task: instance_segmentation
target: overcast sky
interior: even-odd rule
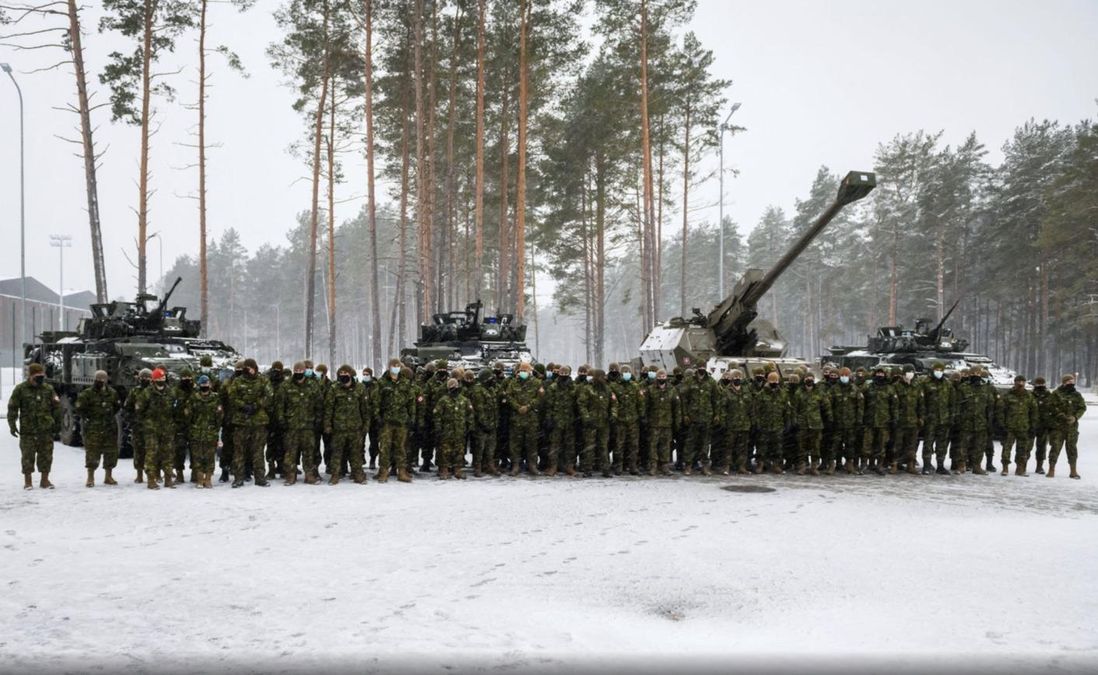
[[[915,129],[944,130],[946,143],[957,143],[973,130],[988,147],[994,163],[1015,127],[1031,117],[1073,122],[1098,114],[1098,3],[1092,0],[872,2],[752,2],[701,0],[691,28],[715,54],[715,75],[734,81],[727,98],[743,105],[732,120],[749,130],[725,141],[726,164],[740,173],[726,182],[725,210],[747,233],[770,203],[790,210],[796,198],[805,196],[819,165],[838,171],[871,168],[876,144]],[[209,135],[224,146],[211,152],[209,223],[213,236],[235,226],[251,250],[265,242],[279,243],[310,199],[303,166],[286,152],[288,145],[302,133],[303,122],[290,108],[292,95],[269,65],[264,50],[279,34],[272,18],[275,0],[262,0],[244,16],[215,5],[211,42],[231,42],[252,74],[246,80],[218,66],[209,104]],[[41,53],[16,52],[0,46],[0,62],[12,62],[24,93],[26,110],[27,272],[56,288],[59,251],[49,246],[49,233],[71,234],[74,246],[66,251],[66,289],[94,289],[81,162],[57,135],[74,136],[75,116],[52,109],[68,102],[74,88],[70,73],[17,74],[53,62]],[[194,191],[193,150],[177,145],[188,142],[194,115],[180,104],[194,100],[193,41],[188,36],[179,45],[189,69],[175,80],[181,96],[175,104],[160,102],[162,126],[153,144],[154,187],[150,231],[163,234],[165,268],[181,253],[197,254],[197,208],[186,196]],[[99,175],[101,211],[111,297],[133,295],[135,273],[121,253],[134,247],[138,129],[110,123],[106,109],[95,114],[98,145],[109,148]],[[6,77],[0,77],[0,277],[19,276],[18,114],[14,88]],[[91,74],[101,71],[106,53],[123,45],[93,31],[99,12],[93,9],[85,14],[87,62]],[[692,213],[693,221],[716,221],[717,184],[715,179],[692,200],[713,206]],[[349,184],[342,188],[343,198],[364,194],[363,170],[348,159]],[[150,241],[149,280],[159,277],[159,242]],[[352,216],[362,202],[345,203],[341,216]]]

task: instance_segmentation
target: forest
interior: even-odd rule
[[[257,8],[251,0],[103,0],[99,26],[83,26],[76,0],[0,1],[0,44],[59,49],[76,85],[70,106],[80,121],[76,144],[85,164],[85,195],[93,243],[99,240],[96,123],[131,124],[141,135],[134,210],[138,287],[156,292],[163,284],[147,277],[148,218],[156,180],[148,171],[153,110],[195,119],[194,210],[198,250],[179,255],[163,276],[185,279],[172,303],[194,308],[209,333],[264,361],[310,355],[319,360],[376,365],[414,341],[418,324],[477,299],[529,324],[528,341],[540,360],[602,363],[633,358],[647,330],[658,321],[708,310],[719,301],[719,265],[728,291],[747,267],[767,268],[831,200],[844,170],[873,168],[880,185],[869,198],[839,216],[766,296],[759,310],[785,333],[792,355],[815,359],[837,344],[860,344],[880,327],[940,318],[957,302],[949,325],[977,350],[1029,376],[1078,371],[1088,385],[1098,369],[1098,270],[1098,121],[1020,120],[995,166],[975,131],[957,146],[943,142],[944,130],[917,129],[880,141],[871,167],[821,167],[790,213],[771,206],[757,223],[706,222],[692,208],[698,187],[718,177],[700,168],[728,133],[751,133],[725,123],[732,83],[714,76],[713,54],[689,29],[694,0],[288,0]],[[276,68],[294,94],[301,135],[284,141],[309,172],[311,195],[282,241],[247,251],[235,229],[207,229],[205,124],[209,68],[241,67],[229,46],[208,47],[206,33],[210,12],[273,10],[282,33],[271,38],[264,67]],[[156,71],[157,60],[184,48],[181,36],[196,36],[197,106],[171,102],[184,80]],[[105,33],[126,37],[132,51],[114,53],[100,71],[85,71],[81,43]],[[342,205],[335,196],[350,166],[365,166],[364,205]],[[101,246],[94,250],[98,296],[108,298]],[[88,102],[89,81],[110,93],[109,105],[100,110]],[[725,261],[717,261],[717,242],[723,227]]]

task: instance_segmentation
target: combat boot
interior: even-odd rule
[[[672,476],[672,471],[670,465],[666,464],[662,464],[660,468],[661,475],[666,476]]]
[[[991,473],[996,471],[997,469],[993,463],[992,458],[988,455],[986,462],[985,473]]]
[[[771,469],[771,473],[775,475],[782,475],[784,472],[783,467],[781,461],[774,463]]]
[[[651,464],[648,469],[648,475],[651,476],[656,476],[657,472],[657,470],[655,464]]]
[[[514,477],[519,475],[521,469],[519,460],[512,463],[512,467],[509,474],[510,476]]]
[[[412,478],[411,474],[406,469],[402,468],[398,470],[397,477],[399,482],[403,482],[408,483],[412,482]]]
[[[952,473],[956,475],[962,475],[966,473],[966,465],[964,460],[953,461],[952,468]]]
[[[303,480],[304,484],[311,485],[315,485],[319,483],[319,479],[312,474],[312,472],[306,472]]]
[[[919,475],[920,472],[913,457],[907,463],[906,473],[914,475]],[[929,462],[924,467],[923,474],[928,473],[927,468],[929,468]]]
[[[486,472],[490,475],[494,477],[500,477],[500,472],[498,468],[493,461],[487,465]]]
[[[463,469],[463,466],[460,465],[456,465],[453,470],[453,478],[460,480],[465,480],[466,476]]]
[[[375,476],[375,480],[379,483],[386,483],[388,479],[389,473],[389,469],[384,467],[378,470]]]
[[[565,470],[565,474],[570,477],[574,477],[577,473],[574,465],[568,465]]]
[[[54,489],[54,485],[48,480],[49,472],[42,472],[40,480],[40,487],[44,489]]]
[[[923,457],[922,475],[930,475],[933,469],[931,461],[931,456],[924,454]]]
[[[341,478],[340,476],[340,472],[336,471],[336,472],[331,473],[328,484],[333,486],[339,484]]]
[[[267,480],[271,480],[277,477],[276,469],[273,464],[269,469],[267,473]]]
[[[113,470],[109,468],[105,469],[104,484],[107,485],[113,486],[117,485],[117,480],[113,479],[112,472]]]
[[[708,463],[702,465],[701,472],[704,476],[711,476],[712,472],[710,468]]]
[[[220,477],[218,481],[224,483],[229,482],[230,478],[230,473],[229,468],[223,466],[221,472]]]
[[[95,470],[88,468],[87,471],[87,476],[86,487],[91,488],[95,486],[94,475]]]
[[[844,465],[845,470],[847,474],[854,474],[856,471],[855,461],[851,459],[847,459]]]
[[[352,475],[353,483],[361,485],[367,483],[367,477],[364,471],[360,469],[354,471]]]
[[[809,474],[813,476],[819,476],[820,474],[819,466],[815,462],[811,462],[810,465]]]
[[[836,461],[832,460],[828,463],[825,471],[826,475],[830,476],[834,475],[836,467]]]
[[[547,477],[554,477],[557,475],[558,471],[557,467],[554,465],[552,465],[544,472]]]
[[[687,465],[688,466],[685,466],[682,472],[684,476],[689,476],[693,474],[693,471],[691,466]]]
[[[1028,474],[1026,470],[1026,462],[1017,462],[1016,465],[1015,476],[1028,477]]]
[[[972,470],[975,475],[987,475],[988,472],[982,467],[978,461],[974,465]]]
[[[898,462],[894,461],[889,465],[888,474],[892,475],[896,475],[898,472]]]
[[[439,467],[437,471],[437,476],[439,480],[446,480],[450,478],[450,474],[448,469],[443,467]]]
[[[1035,469],[1035,473],[1044,475],[1045,471],[1042,460],[1038,460]]]
[[[174,479],[174,475],[171,469],[165,471],[164,476],[164,487],[174,489],[176,484]]]
[[[297,470],[292,470],[285,474],[284,485],[289,486],[296,484],[297,480]]]
[[[1009,468],[1009,462],[1004,461],[1003,464],[1002,469],[1000,473],[1001,476],[1009,476],[1010,473]]]
[[[192,476],[195,489],[201,489],[203,486],[202,481],[200,475],[201,472],[196,472],[192,469]]]
[[[147,474],[147,485],[148,489],[153,490],[158,490],[160,486],[159,485],[154,472],[150,470]]]
[[[33,489],[32,473],[25,473],[24,476],[24,485],[23,490],[29,490]]]
[[[1046,476],[1048,478],[1055,478],[1055,462],[1050,462]]]
[[[180,484],[185,483],[185,473],[183,468],[179,466],[176,471],[175,483]]]
[[[1073,479],[1081,479],[1081,477],[1077,471],[1077,463],[1074,461],[1069,462],[1070,472],[1069,477]]]
[[[136,476],[134,482],[138,484],[144,483],[145,481],[144,473],[142,469],[136,469]]]

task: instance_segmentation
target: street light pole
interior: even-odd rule
[[[737,102],[733,105],[725,119],[720,126],[719,159],[720,164],[719,171],[719,219],[718,230],[719,234],[718,287],[718,296],[723,299],[725,295],[724,280],[724,261],[725,257],[724,236],[724,220],[723,216],[724,196],[723,144],[725,131],[729,130],[728,122],[733,114],[741,107],[741,103]]]
[[[163,242],[159,232],[154,232],[154,233],[146,237],[146,242],[150,241],[155,237],[158,241],[159,262],[160,274],[160,291],[161,297],[164,293],[165,287],[164,279],[163,260]]]
[[[10,64],[6,63],[0,63],[0,69],[6,73],[16,87],[19,102],[20,118],[20,256],[22,332],[26,336],[27,316],[25,252],[25,164],[24,141],[24,104],[21,89],[13,74]],[[30,340],[33,341],[33,334]]]
[[[65,247],[71,247],[71,235],[50,234],[50,247],[58,248],[59,252],[59,304],[60,312],[58,326],[60,331],[64,331],[64,313],[65,309],[64,302],[63,265],[63,252]]]

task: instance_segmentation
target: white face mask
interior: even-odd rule
[[[914,372],[905,372],[903,377],[904,377],[905,382],[909,383],[913,380],[914,376]]]
[[[623,373],[621,376],[623,381],[627,382],[631,381],[632,377],[632,373]]]
[[[400,367],[391,367],[389,370],[390,374],[394,377],[398,377],[400,375],[401,369]]]
[[[935,379],[942,379],[944,372],[940,370],[933,370],[933,375]]]
[[[844,375],[845,376],[840,376],[839,379],[842,384],[848,384],[850,380],[850,378],[849,377]]]

